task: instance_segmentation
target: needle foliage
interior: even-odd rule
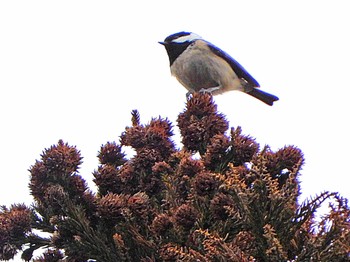
[[[121,134],[119,142],[109,142],[101,146],[98,155],[99,165],[93,173],[97,191],[93,193],[78,171],[82,158],[77,148],[61,141],[44,150],[40,158],[30,168],[30,190],[35,202],[30,207],[22,204],[14,204],[9,207],[2,207],[0,211],[0,260],[10,260],[19,251],[23,251],[22,259],[26,261],[97,261],[101,262],[122,261],[277,261],[349,261],[350,243],[350,210],[347,200],[336,193],[323,192],[302,203],[297,202],[300,192],[299,176],[304,160],[302,151],[294,146],[285,146],[275,152],[267,146],[261,148],[254,138],[243,133],[240,127],[230,128],[224,114],[219,114],[210,94],[194,94],[187,102],[185,110],[179,114],[177,122],[182,138],[182,148],[177,148],[172,140],[173,128],[169,120],[160,118],[151,119],[149,123],[142,125],[138,111],[133,111],[131,125]],[[316,212],[324,201],[330,202],[330,211],[319,220],[314,219]],[[127,158],[122,149],[127,146],[133,148],[136,154]],[[38,257],[34,257],[33,252],[39,248],[46,250]],[[44,238],[39,231],[48,233]]]

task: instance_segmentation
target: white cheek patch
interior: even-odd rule
[[[194,33],[190,33],[189,35],[182,36],[176,39],[172,40],[172,42],[179,43],[190,42],[196,40],[201,39],[203,38],[198,35]]]

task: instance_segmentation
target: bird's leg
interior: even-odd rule
[[[213,93],[215,91],[220,89],[221,88],[220,84],[219,86],[207,88],[203,88],[198,91],[201,93],[206,93],[204,92]]]

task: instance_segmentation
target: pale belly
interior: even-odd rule
[[[179,57],[172,65],[171,72],[186,89],[191,92],[208,91],[215,95],[231,90],[242,90],[242,86],[240,81],[229,65],[224,60],[213,59],[209,56],[205,56],[202,52],[200,55],[195,53],[191,56],[185,56],[186,58]]]

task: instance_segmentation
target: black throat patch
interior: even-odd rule
[[[168,42],[164,42],[164,45],[168,54],[170,65],[171,66],[179,55],[181,55],[191,43],[191,42],[178,43]]]

